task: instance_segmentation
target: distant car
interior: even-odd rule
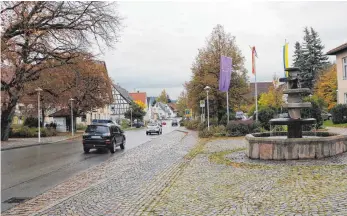
[[[119,125],[111,120],[105,119],[93,119],[92,122],[92,124],[105,124],[116,125],[116,126],[120,127]]]
[[[321,114],[323,121],[327,120],[331,120],[332,118],[332,114],[329,113],[325,111],[322,111]]]
[[[236,112],[235,117],[237,120],[248,120],[247,116],[241,111],[237,111],[239,112]]]
[[[154,133],[161,134],[162,134],[162,127],[157,123],[150,123],[147,125],[146,134],[147,135]]]
[[[290,118],[289,114],[287,113],[281,113],[280,115],[279,113],[279,118]]]
[[[141,128],[139,127],[144,127],[144,123],[139,121],[138,122],[134,122],[132,123],[132,127]]]
[[[126,138],[123,131],[117,126],[116,125],[102,124],[91,124],[93,125],[88,125],[86,130],[84,134],[83,135],[83,145],[84,151],[85,153],[89,153],[90,149],[109,149],[111,153],[115,153],[116,149],[119,145],[121,149],[124,149],[125,147]]]
[[[178,121],[175,119],[173,119],[172,122],[172,126],[178,126]]]

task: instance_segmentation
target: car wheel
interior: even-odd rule
[[[120,147],[123,151],[125,149],[124,140],[124,138],[121,144],[120,143]]]
[[[115,153],[116,149],[116,144],[114,140],[112,143],[112,146],[110,147],[110,151],[112,154]]]
[[[84,152],[87,153],[89,153],[90,149],[88,148],[84,148]]]

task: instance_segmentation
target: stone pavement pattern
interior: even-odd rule
[[[163,194],[161,199],[151,211],[156,215],[347,215],[347,153],[328,159],[317,161],[301,161],[296,163],[292,161],[288,165],[286,161],[280,162],[270,162],[250,161],[242,150],[245,146],[242,139],[230,139],[228,140],[219,140],[207,143],[202,152],[198,154],[170,188]]]
[[[179,174],[181,166],[185,161],[183,158],[196,143],[196,133],[191,133],[186,136],[186,133],[176,131],[161,136],[126,152],[116,155],[109,160],[99,165],[77,175],[53,189],[27,202],[17,206],[2,214],[3,215],[113,215],[134,215],[140,212],[146,212],[147,209],[158,196],[163,189]]]
[[[244,153],[245,144],[242,138],[219,139],[211,141],[205,140],[194,147],[196,140],[196,133],[190,133],[185,136],[183,132],[174,131],[114,157],[110,160],[77,175],[64,183],[34,199],[7,211],[4,215],[95,215],[99,216],[114,215],[347,215],[347,153],[331,158],[321,160],[293,161],[265,161],[249,160]],[[185,155],[193,148],[194,154]]]

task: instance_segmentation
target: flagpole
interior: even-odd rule
[[[255,96],[256,110],[256,122],[258,122],[258,104],[257,95],[258,97],[257,84],[256,73],[254,74],[255,76]]]
[[[229,100],[228,91],[226,92],[227,102],[227,123],[229,123]]]

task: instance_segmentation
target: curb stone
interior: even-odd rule
[[[59,142],[70,140],[76,139],[77,138],[82,137],[82,135],[78,135],[76,136],[67,138],[58,140],[56,141],[51,142],[37,143],[30,144],[24,145],[15,146],[5,147],[1,147],[1,151],[5,151],[7,150],[23,148],[36,146],[43,145],[55,144]]]

